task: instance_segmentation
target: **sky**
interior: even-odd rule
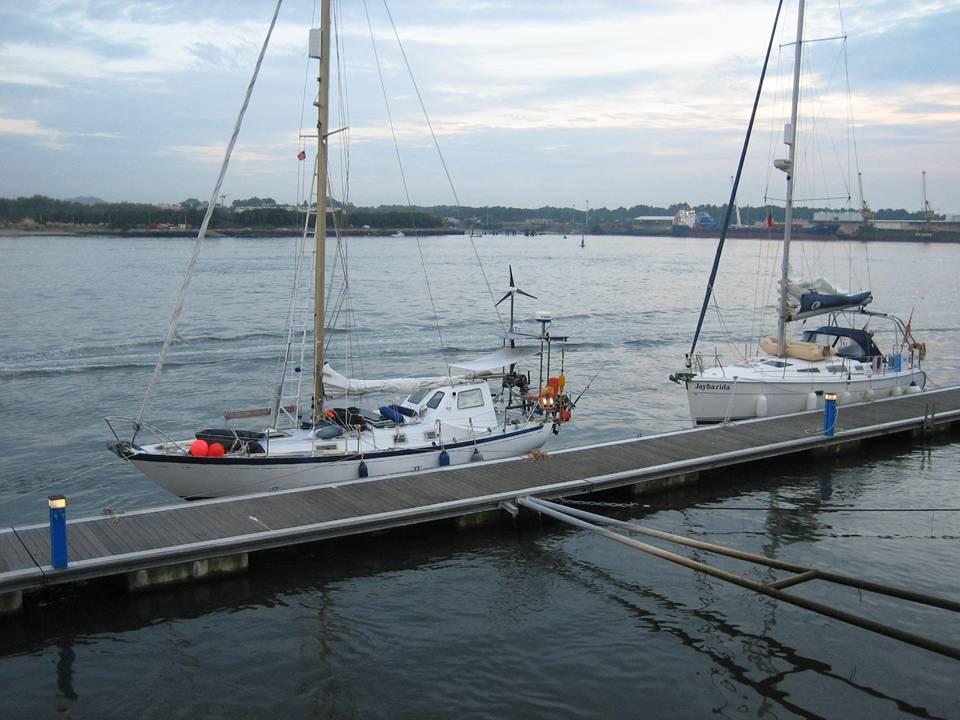
[[[349,101],[331,116],[339,140],[349,139],[349,198],[355,204],[439,204],[579,207],[724,203],[730,188],[776,8],[776,0],[677,0],[572,2],[561,0],[335,0],[344,83],[333,91]],[[90,0],[11,2],[0,5],[0,197],[42,194],[57,197],[96,196],[108,201],[175,203],[189,197],[208,199],[274,7],[273,0],[146,1]],[[848,7],[809,1],[805,51],[803,108],[821,119],[802,118],[798,154],[798,175],[809,179],[800,204],[843,207],[849,195],[858,205],[857,168],[870,207],[921,209],[921,174],[926,171],[927,199],[938,212],[960,213],[960,18],[960,0],[861,0]],[[227,202],[256,195],[293,203],[304,196],[302,170],[313,158],[314,100],[316,67],[306,59],[307,33],[317,10],[312,0],[285,0],[223,188]],[[782,130],[796,27],[794,1],[786,2],[738,202],[757,206],[783,195],[783,178],[770,169],[773,157],[785,156]],[[389,9],[417,84],[411,83],[385,7]],[[340,147],[332,149],[332,173],[340,180],[346,175]],[[441,164],[420,107],[418,92],[444,157]],[[296,153],[306,145],[309,159],[300,164]],[[338,198],[345,193],[339,180],[332,185]]]

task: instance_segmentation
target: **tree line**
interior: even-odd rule
[[[84,203],[36,195],[31,197],[0,198],[0,224],[15,224],[30,221],[42,225],[51,223],[101,227],[120,230],[156,226],[174,226],[199,227],[207,205],[191,197],[177,207],[132,203]],[[352,207],[329,210],[327,220],[329,227],[335,222],[344,227],[380,229],[433,229],[445,226],[442,218],[426,210],[403,208],[358,208]],[[230,207],[215,207],[210,227],[233,228],[295,228],[303,225],[306,207],[289,208],[255,198],[253,202],[239,201]]]
[[[688,203],[676,203],[666,207],[644,205],[589,208],[589,223],[585,209],[550,206],[523,208],[503,206],[472,207],[443,205],[409,207],[394,205],[367,207],[336,205],[328,214],[328,225],[335,221],[346,228],[396,229],[441,228],[447,225],[466,227],[496,228],[511,224],[543,222],[578,227],[588,224],[592,231],[628,227],[635,216],[673,216],[678,210],[691,208]],[[30,220],[39,224],[51,223],[96,226],[119,230],[157,225],[199,227],[207,205],[194,198],[185,199],[179,207],[136,203],[77,202],[36,195],[31,197],[0,198],[0,224],[15,224]],[[280,206],[272,198],[235,200],[230,207],[215,207],[211,227],[234,228],[295,228],[303,224],[305,205],[299,208]],[[780,224],[783,220],[783,208],[742,206],[739,211],[744,224],[760,224],[769,218]],[[882,220],[924,220],[924,213],[890,208],[876,211],[872,217]],[[722,222],[726,210],[726,204],[693,206]],[[825,208],[797,207],[794,216],[799,220],[811,220],[814,212]]]

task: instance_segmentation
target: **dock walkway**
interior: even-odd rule
[[[541,459],[523,458],[440,469],[424,473],[367,479],[310,488],[210,500],[72,520],[68,523],[69,567],[59,570],[51,568],[49,529],[46,524],[0,529],[0,595],[14,595],[48,586],[101,577],[149,572],[177,565],[211,568],[226,557],[241,558],[245,568],[249,552],[496,510],[519,497],[557,498],[639,483],[657,484],[667,478],[901,432],[922,431],[960,421],[960,386],[840,407],[836,436],[824,437],[822,411],[733,423],[554,451]]]

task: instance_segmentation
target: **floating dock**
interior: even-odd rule
[[[330,485],[204,501],[76,519],[68,522],[68,566],[57,570],[51,564],[50,528],[47,524],[0,529],[0,614],[22,610],[23,593],[98,578],[123,577],[132,591],[245,570],[251,552],[453,518],[466,525],[506,511],[517,513],[515,501],[524,496],[553,499],[633,485],[642,493],[694,481],[701,471],[803,452],[829,452],[856,447],[861,440],[900,433],[924,435],[960,422],[960,386],[840,407],[836,434],[824,435],[823,410],[719,425],[554,451],[537,459],[530,457],[439,469],[430,472],[365,479]]]

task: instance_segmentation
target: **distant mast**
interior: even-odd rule
[[[585,206],[585,221],[584,230],[581,235],[581,247],[585,246],[584,234],[589,230],[589,200],[587,200]]]
[[[314,308],[314,399],[313,413],[314,419],[320,415],[323,401],[323,381],[325,314],[324,302],[325,288],[325,252],[327,178],[330,54],[330,0],[321,0],[321,25],[319,29],[311,29],[309,40],[309,57],[319,59],[318,96],[315,104],[318,109],[317,131],[318,135],[316,193]]]
[[[798,15],[790,122],[786,126],[784,132],[784,141],[788,148],[788,158],[784,160],[775,160],[775,166],[786,173],[787,179],[785,210],[785,221],[778,324],[778,357],[785,357],[787,305],[787,286],[789,270],[789,254],[792,224],[794,180],[796,169],[796,150],[797,124],[802,53],[804,12],[805,5],[804,0],[798,0]]]

